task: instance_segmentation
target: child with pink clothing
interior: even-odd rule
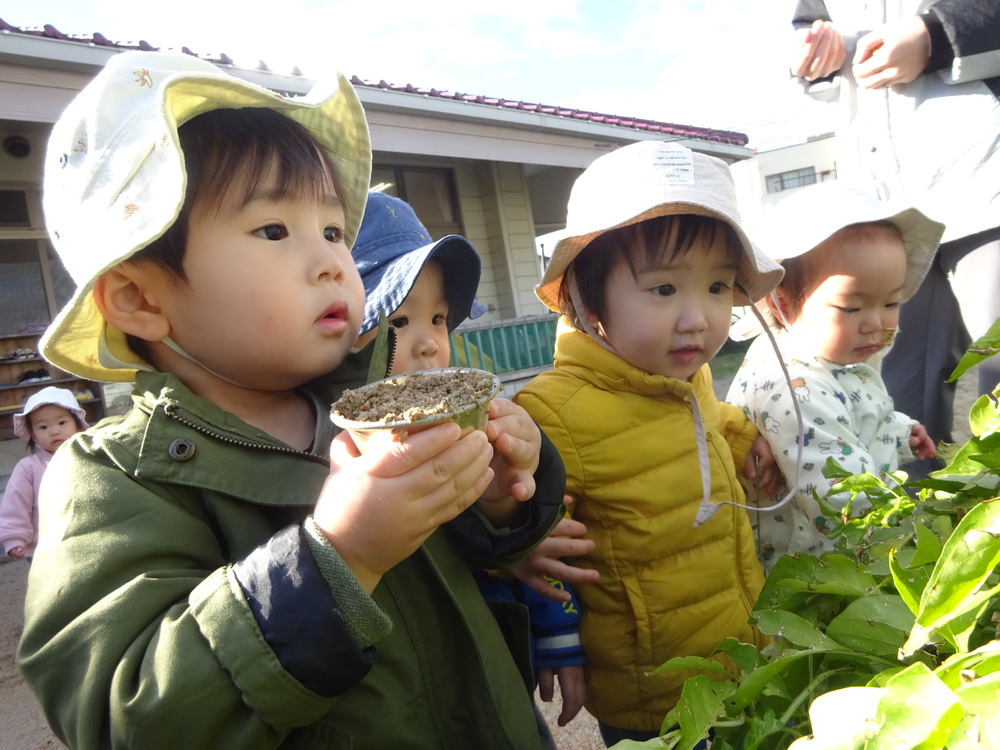
[[[79,405],[72,392],[66,389],[49,386],[33,394],[26,403],[23,410],[13,416],[13,430],[16,436],[26,440],[29,455],[17,463],[8,481],[0,508],[0,542],[6,555],[13,560],[32,559],[38,536],[38,512],[37,499],[42,477],[55,450],[72,435],[87,428],[84,411]]]

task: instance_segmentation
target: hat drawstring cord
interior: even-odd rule
[[[696,527],[704,523],[712,517],[721,505],[731,505],[757,512],[774,512],[785,506],[793,499],[801,477],[802,456],[804,441],[804,427],[798,398],[791,383],[791,378],[771,329],[755,305],[751,305],[750,308],[761,324],[765,333],[768,337],[791,393],[793,407],[797,421],[798,435],[796,451],[795,470],[794,480],[790,482],[786,481],[787,492],[781,500],[775,504],[767,507],[752,506],[732,501],[721,501],[717,503],[707,503],[704,499],[696,517],[694,525]]]
[[[214,376],[239,387],[244,388],[249,388],[250,386],[231,379],[213,370],[188,353],[168,336],[160,340],[165,345],[189,361],[197,365]]]

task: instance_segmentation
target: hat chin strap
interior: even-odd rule
[[[172,350],[189,361],[195,364],[214,376],[227,382],[242,388],[252,388],[252,387],[229,378],[213,370],[197,359],[188,353],[178,344],[172,340],[169,336],[166,336],[160,341]]]

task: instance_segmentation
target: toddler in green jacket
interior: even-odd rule
[[[299,99],[282,97],[185,54],[135,52],[116,56],[73,102],[53,130],[46,162],[45,209],[52,241],[79,288],[42,338],[41,351],[50,362],[83,378],[136,382],[133,410],[73,438],[53,460],[42,491],[40,540],[30,577],[18,664],[60,740],[72,748],[354,748],[476,746],[511,750],[538,747],[524,655],[508,649],[505,635],[527,641],[524,619],[497,619],[477,591],[471,568],[512,564],[529,552],[559,519],[565,475],[557,455],[523,410],[503,398],[493,401],[488,428],[465,436],[450,422],[360,455],[347,433],[333,434],[329,405],[368,363],[352,352],[361,324],[365,292],[349,251],[363,214],[370,175],[370,143],[360,102],[343,76]]]

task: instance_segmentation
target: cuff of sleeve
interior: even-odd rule
[[[285,670],[316,694],[327,697],[339,695],[353,687],[370,671],[374,657],[373,648],[359,648],[345,622],[344,616],[306,545],[302,528],[294,524],[278,532],[269,540],[232,566],[232,571],[263,638]]]
[[[554,668],[565,666],[582,665],[586,663],[585,655],[580,643],[578,632],[573,631],[543,636],[538,636],[535,645],[535,663],[537,668]]]
[[[324,579],[330,587],[339,606],[346,626],[359,648],[368,648],[388,634],[393,626],[391,620],[367,593],[312,518],[308,517],[303,528],[306,541]]]
[[[920,17],[928,31],[930,42],[930,56],[923,72],[932,72],[951,68],[954,61],[954,50],[945,30],[941,20],[932,7],[924,12]]]

